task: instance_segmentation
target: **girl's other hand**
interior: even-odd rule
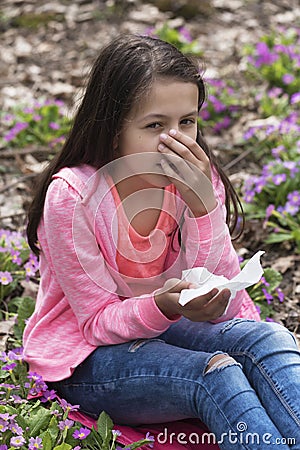
[[[161,166],[165,174],[176,187],[186,203],[195,217],[199,217],[208,213],[216,207],[216,200],[211,180],[211,171],[210,160],[204,151],[194,139],[174,129],[170,129],[169,134],[161,134],[158,150],[163,156],[161,162]]]
[[[181,315],[195,322],[201,322],[215,320],[223,314],[227,306],[230,296],[230,292],[228,289],[224,289],[220,292],[215,288],[208,293],[204,295],[197,297],[184,306],[182,306],[178,303],[181,290],[196,287],[191,283],[174,278],[166,281],[163,287],[157,291],[154,297],[157,305],[164,315],[171,320],[177,315]]]

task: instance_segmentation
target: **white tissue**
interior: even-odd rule
[[[182,279],[186,281],[191,282],[199,286],[196,288],[186,289],[182,290],[179,299],[179,303],[183,306],[193,299],[201,295],[208,293],[211,289],[216,288],[220,291],[225,288],[229,289],[231,293],[230,300],[234,298],[237,292],[250,286],[257,283],[263,275],[263,269],[260,263],[260,256],[266,252],[258,250],[246,264],[239,274],[230,280],[225,277],[212,274],[205,267],[198,267],[182,271]],[[226,310],[228,309],[229,303],[228,304]]]

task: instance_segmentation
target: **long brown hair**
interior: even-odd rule
[[[114,139],[121,130],[124,119],[133,106],[150,88],[155,78],[160,77],[171,77],[180,81],[197,83],[199,94],[198,109],[200,109],[205,99],[205,87],[199,71],[198,63],[189,57],[183,54],[174,46],[159,39],[147,36],[129,35],[121,35],[115,39],[102,49],[92,68],[86,90],[74,120],[73,125],[62,149],[51,161],[39,178],[33,200],[29,210],[27,232],[28,242],[34,253],[39,254],[37,243],[37,230],[42,216],[47,190],[54,174],[64,167],[72,167],[84,164],[88,164],[98,169],[116,158],[114,147]],[[206,152],[220,175],[225,187],[226,195],[227,221],[232,232],[237,227],[240,203],[237,195],[228,178],[219,165],[217,160],[206,144],[199,131],[197,141]],[[232,203],[233,211],[229,208]]]

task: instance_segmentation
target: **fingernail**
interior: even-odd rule
[[[158,150],[162,151],[163,150],[166,148],[165,145],[161,144],[158,145]]]
[[[162,133],[161,135],[160,133],[160,138],[163,140],[167,139],[168,137],[166,134]]]
[[[169,133],[171,136],[175,136],[177,132],[175,129],[170,129]]]
[[[229,301],[230,293],[231,292],[224,292],[222,295],[222,299],[227,301],[228,299]]]

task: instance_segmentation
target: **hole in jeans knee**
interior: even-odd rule
[[[225,353],[220,353],[211,357],[205,369],[204,374],[207,374],[217,369],[220,370],[223,368],[228,367],[234,365],[240,365],[236,360],[227,354]]]

